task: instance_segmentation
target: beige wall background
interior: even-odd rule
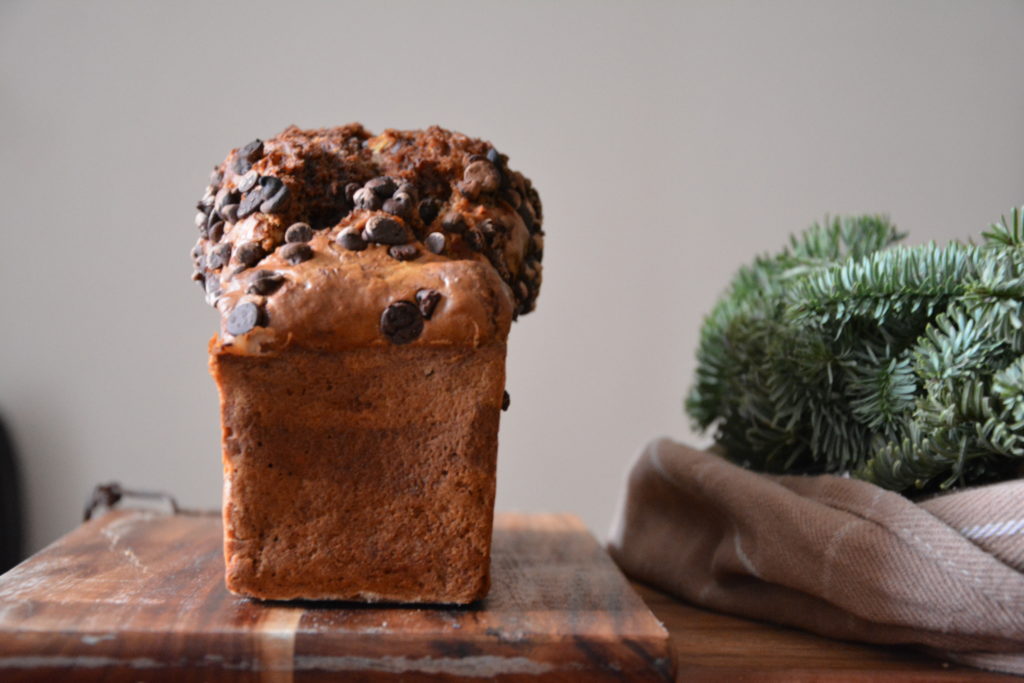
[[[646,441],[660,434],[698,442],[682,412],[701,318],[737,266],[829,212],[888,212],[915,242],[973,236],[1024,197],[1024,2],[432,2],[58,3],[5,1],[0,3],[0,406],[21,454],[32,550],[75,526],[92,485],[108,480],[174,492],[187,506],[217,506],[220,483],[216,394],[206,371],[206,342],[217,320],[189,278],[194,206],[211,168],[231,148],[294,123],[311,128],[359,119],[374,130],[439,124],[491,140],[540,188],[546,215],[545,281],[537,312],[519,320],[512,335],[508,382],[513,406],[502,421],[498,508],[578,512],[599,535],[608,530],[630,461]]]

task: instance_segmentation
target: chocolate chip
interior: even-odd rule
[[[413,206],[412,198],[408,195],[403,193],[396,193],[393,197],[384,201],[381,208],[386,212],[403,218],[407,218],[411,217]]]
[[[218,221],[209,228],[207,236],[212,242],[218,242],[223,236],[225,228],[225,223],[222,221]]]
[[[259,307],[255,303],[246,301],[236,305],[229,315],[226,324],[226,329],[229,334],[236,336],[247,333],[260,323],[261,312]]]
[[[289,195],[289,188],[279,179],[272,176],[261,176],[258,180],[258,185],[251,188],[241,200],[237,213],[237,218],[245,218],[258,210],[264,213],[271,214],[277,212],[284,204]]]
[[[380,321],[380,328],[382,333],[388,340],[397,345],[405,344],[413,341],[421,335],[424,325],[424,319],[417,306],[409,301],[398,301],[390,305],[383,311]]]
[[[266,256],[265,250],[258,244],[254,242],[247,242],[242,244],[236,249],[235,254],[237,261],[246,267],[251,267],[255,265]]]
[[[298,264],[313,258],[314,254],[313,250],[308,244],[302,243],[291,243],[283,246],[280,250],[280,254],[283,259],[294,265]]]
[[[467,229],[467,225],[465,219],[460,213],[452,211],[447,213],[442,220],[442,228],[447,231],[456,234],[463,234]]]
[[[351,251],[361,251],[367,249],[367,243],[359,231],[350,226],[342,230],[336,239],[337,243],[344,248]]]
[[[216,186],[220,186],[223,181],[223,173],[219,167],[214,167],[211,173],[209,178],[210,184]]]
[[[260,270],[255,272],[248,288],[247,292],[251,294],[264,295],[269,295],[278,290],[285,281],[285,277],[281,274],[274,271],[264,270]]]
[[[279,192],[284,186],[283,182],[280,179],[273,176],[261,176],[259,179],[259,183],[262,195],[265,198],[270,198]]]
[[[205,277],[203,273],[198,270],[194,270],[191,276],[191,279],[199,283],[201,287],[205,289]]]
[[[400,261],[408,261],[416,259],[420,254],[419,250],[412,244],[403,244],[389,247],[388,253],[393,258]]]
[[[290,192],[288,187],[281,182],[279,178],[271,177],[264,177],[261,179],[262,187],[262,194],[266,199],[260,205],[260,212],[267,214],[272,214],[277,212],[282,207],[289,196]]]
[[[471,163],[465,168],[462,181],[458,186],[461,193],[474,197],[481,192],[490,193],[498,190],[501,183],[501,174],[492,162],[485,160],[479,160]]]
[[[492,147],[486,154],[486,159],[498,168],[501,164],[501,156],[496,149]]]
[[[198,263],[201,259],[204,252],[203,245],[202,241],[198,241],[193,247],[191,254],[194,262]]]
[[[363,187],[358,190],[354,195],[354,205],[356,209],[372,210],[376,210],[380,208],[381,204],[380,198],[369,188]]]
[[[260,188],[254,188],[244,196],[237,211],[237,218],[244,218],[256,212],[264,200],[262,193]]]
[[[503,392],[501,411],[507,411],[510,406],[510,395],[507,390]]]
[[[534,225],[530,227],[532,233],[535,229],[539,229],[543,218],[543,210],[541,201],[536,189],[528,185],[526,199],[529,201],[524,201],[524,205],[529,204]]]
[[[439,214],[442,204],[437,198],[429,198],[421,201],[418,206],[419,215],[424,224],[428,225],[434,221]]]
[[[214,205],[214,209],[218,215],[224,216],[222,214],[225,206],[236,204],[240,201],[241,195],[239,192],[229,191],[223,188],[218,194]]]
[[[257,138],[243,147],[240,156],[250,160],[257,159],[263,155],[264,146],[262,141]]]
[[[232,223],[237,222],[238,218],[239,204],[228,204],[223,207],[220,212],[221,217],[225,220]]]
[[[531,239],[530,245],[532,249],[532,252],[536,259],[540,260],[543,256],[544,244],[543,234],[534,234]]]
[[[354,196],[357,191],[362,187],[359,183],[351,182],[345,185],[345,193],[346,199],[350,204],[354,204]]]
[[[521,300],[525,300],[529,298],[530,292],[529,288],[525,281],[521,280],[516,283],[516,293]]]
[[[425,240],[424,243],[426,247],[431,253],[440,254],[444,251],[446,243],[446,239],[444,234],[439,232],[433,232],[428,235]]]
[[[463,180],[456,184],[457,190],[464,196],[469,199],[473,200],[477,199],[481,191],[479,184]]]
[[[204,288],[208,297],[218,297],[222,290],[219,278],[214,276],[210,277],[205,277]]]
[[[196,204],[197,209],[205,214],[209,213],[214,205],[216,200],[214,195],[210,193],[208,188],[207,192],[204,195]]]
[[[418,190],[414,184],[408,181],[399,183],[394,195],[400,194],[404,194],[408,196],[412,204],[415,204],[418,198]]]
[[[420,312],[425,319],[430,320],[441,298],[441,294],[435,290],[431,289],[422,289],[416,292],[416,301]]]
[[[220,221],[220,216],[216,213],[211,211],[211,212],[207,217],[206,228],[206,232],[208,235],[213,225]]]
[[[259,179],[258,173],[254,170],[250,170],[241,177],[237,183],[237,187],[238,191],[244,193],[249,191],[254,187],[255,187]]]
[[[207,264],[208,268],[215,270],[223,267],[229,262],[232,250],[232,246],[228,243],[224,243],[216,246],[209,251],[207,258]]]
[[[531,283],[538,279],[540,274],[539,269],[539,265],[537,261],[533,259],[526,259],[523,264],[523,269],[524,279]]]
[[[208,215],[202,211],[200,211],[195,215],[194,222],[201,231],[205,231],[208,219]]]
[[[240,149],[233,163],[233,170],[238,174],[243,174],[250,170],[253,163],[263,155],[263,142],[257,138]]]
[[[314,233],[312,227],[308,224],[299,222],[291,225],[285,232],[285,241],[288,243],[302,243],[309,242],[312,238]]]
[[[396,181],[392,178],[387,176],[380,176],[369,181],[363,186],[371,191],[383,200],[392,196],[396,190],[398,185]]]
[[[394,245],[407,243],[409,239],[405,226],[398,221],[386,216],[376,215],[367,220],[364,231],[364,238],[369,242]]]

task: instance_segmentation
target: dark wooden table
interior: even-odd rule
[[[645,585],[632,583],[636,590],[669,631],[675,660],[677,681],[755,681],[774,680],[797,681],[898,681],[902,683],[938,681],[1018,681],[1022,679],[949,664],[904,647],[881,647],[838,641],[797,630],[722,614],[695,607]]]

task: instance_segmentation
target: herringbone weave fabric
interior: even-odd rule
[[[649,444],[632,469],[624,502],[610,545],[611,553],[628,574],[696,604],[734,614],[798,627],[831,637],[877,643],[918,645],[952,661],[1024,675],[1024,480],[974,488],[916,502],[863,481],[832,476],[769,476],[742,469],[715,455],[662,439]]]

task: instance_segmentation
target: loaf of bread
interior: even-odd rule
[[[540,285],[543,242],[541,203],[529,180],[508,168],[507,157],[485,142],[434,127],[423,131],[387,131],[375,136],[356,124],[321,130],[288,129],[276,137],[236,148],[214,171],[195,218],[201,235],[194,251],[195,277],[221,315],[221,330],[210,342],[210,367],[221,396],[226,582],[233,593],[264,599],[324,599],[467,604],[487,594],[499,416],[509,399],[504,389],[507,337],[512,319],[533,309]]]

